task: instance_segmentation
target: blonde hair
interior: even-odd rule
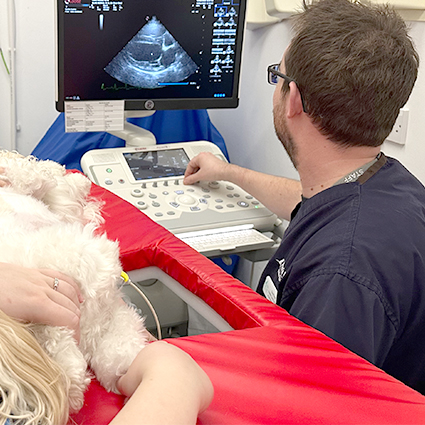
[[[69,380],[57,363],[48,357],[25,324],[12,319],[1,311],[0,313],[0,425],[4,425],[9,418],[11,424],[61,425],[67,423],[69,410],[68,399]]]

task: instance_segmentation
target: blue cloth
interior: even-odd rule
[[[170,111],[156,111],[153,115],[143,118],[131,118],[127,121],[149,130],[155,135],[158,144],[202,140],[207,140],[217,145],[228,159],[228,154],[224,140],[221,135],[211,122],[206,110],[174,110]],[[48,159],[56,161],[70,169],[77,169],[81,171],[80,160],[84,153],[93,149],[120,147],[126,146],[124,140],[105,132],[65,133],[64,114],[60,114],[35,148],[31,154],[42,160]]]
[[[363,184],[357,182],[334,186],[304,201],[288,227],[281,244],[274,256],[266,267],[260,281],[259,292],[265,295],[273,292],[273,284],[277,290],[277,303],[299,319],[321,331],[408,385],[425,394],[425,187],[396,160],[388,158],[384,166]]]

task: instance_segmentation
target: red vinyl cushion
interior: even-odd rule
[[[84,396],[84,404],[81,410],[76,414],[71,415],[67,425],[106,425],[112,420],[122,407],[124,404],[125,399],[120,395],[108,392],[104,389],[96,379],[93,378]]]
[[[101,187],[93,186],[92,195],[105,201],[104,213],[105,221],[104,229],[111,240],[119,240],[123,270],[129,271],[151,266],[156,266],[162,270],[204,301],[211,307],[235,329],[244,329],[250,327],[269,325],[274,323],[278,324],[288,313],[256,293],[224,271],[210,260],[201,255],[139,211],[135,207]]]
[[[425,397],[416,392],[309,326],[305,325],[227,274],[209,260],[193,250],[132,206],[104,189],[93,186],[93,195],[104,200],[105,230],[110,238],[119,241],[123,268],[128,271],[148,266],[157,266],[206,302],[237,330],[230,332],[172,339],[167,342],[180,347],[193,356],[209,375],[216,390],[213,404],[199,418],[199,424],[416,424],[425,423]],[[77,424],[92,425],[107,424],[122,406],[123,398],[107,392],[95,380],[87,391],[85,407],[73,418]]]
[[[287,318],[280,326],[272,326],[168,340],[172,344],[178,346],[191,355],[209,375],[215,387],[215,397],[209,408],[199,416],[198,423],[203,424],[224,424],[228,425],[259,424],[327,424],[425,424],[425,397],[416,392],[325,336],[294,319]]]

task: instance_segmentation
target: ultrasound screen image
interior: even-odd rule
[[[196,64],[159,20],[154,15],[113,59],[104,69],[107,73],[121,82],[137,87],[152,89],[162,87],[166,84],[180,82],[192,75],[199,68]]]
[[[141,180],[159,178],[183,176],[190,160],[182,148],[170,150],[145,152],[123,153],[124,157],[132,173],[135,180]]]

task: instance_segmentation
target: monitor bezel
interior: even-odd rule
[[[239,54],[235,55],[235,60],[233,92],[231,97],[221,98],[167,98],[157,99],[153,98],[127,99],[113,99],[116,100],[124,100],[124,110],[129,111],[182,110],[203,109],[236,108],[239,104],[239,97],[243,48],[243,41],[246,29],[247,0],[239,0],[239,20],[238,29],[236,37],[236,44],[240,46]],[[65,110],[64,87],[64,82],[60,77],[64,72],[64,56],[63,52],[64,48],[63,43],[62,10],[60,6],[64,4],[62,0],[55,1],[55,16],[56,44],[55,48],[56,58],[56,110],[63,113]],[[106,99],[83,99],[87,101],[100,101]]]

